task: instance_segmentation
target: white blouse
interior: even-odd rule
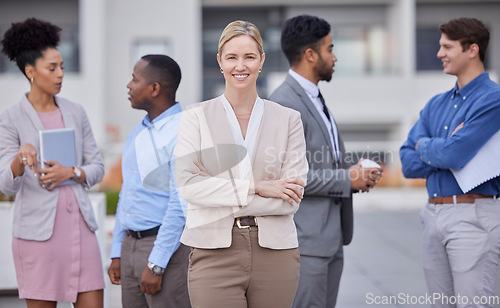
[[[239,165],[239,179],[245,179],[249,178],[251,167],[251,159],[260,124],[263,116],[264,108],[264,103],[260,97],[257,97],[252,110],[246,134],[246,138],[243,137],[239,123],[232,107],[225,96],[222,93],[221,98],[235,143],[243,147],[247,150],[247,153]]]

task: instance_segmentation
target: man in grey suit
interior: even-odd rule
[[[332,115],[327,108],[317,85],[320,80],[330,81],[337,58],[332,52],[333,46],[329,23],[322,19],[302,14],[286,21],[281,35],[281,46],[291,66],[287,79],[270,95],[270,100],[300,112],[304,128],[309,169],[307,184],[301,205],[294,218],[298,230],[300,259],[300,275],[299,284],[293,307],[335,307],[339,284],[343,266],[343,245],[349,244],[352,238],[353,229],[352,191],[368,191],[377,184],[382,170],[375,168],[362,168],[360,164],[352,164],[351,157],[347,156],[342,139],[339,133]]]

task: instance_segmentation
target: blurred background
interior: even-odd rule
[[[339,60],[331,83],[321,82],[320,87],[345,139],[348,150],[383,163],[387,170],[380,186],[396,187],[421,186],[424,181],[406,180],[401,175],[398,150],[425,103],[434,95],[453,87],[455,78],[442,74],[440,61],[436,56],[440,34],[438,26],[452,18],[465,16],[480,18],[490,28],[491,40],[485,65],[496,81],[500,67],[500,1],[402,0],[257,0],[250,1],[228,0],[145,0],[141,1],[125,0],[0,0],[0,39],[11,23],[33,16],[50,21],[62,27],[62,42],[59,48],[63,55],[66,74],[61,95],[85,106],[107,167],[106,178],[98,189],[104,191],[119,191],[121,177],[119,165],[123,143],[130,130],[146,113],[130,108],[126,86],[131,77],[133,66],[142,55],[149,53],[166,53],[179,63],[183,76],[177,98],[183,106],[215,97],[223,92],[224,82],[216,61],[218,39],[223,28],[231,21],[238,19],[248,20],[257,25],[263,36],[266,61],[258,83],[260,96],[266,99],[285,78],[288,64],[280,48],[281,26],[287,18],[300,14],[310,14],[322,17],[332,24],[335,54]],[[0,112],[18,102],[22,94],[30,89],[28,82],[13,63],[0,54]]]
[[[113,215],[121,182],[120,159],[124,142],[132,127],[144,117],[145,112],[132,109],[127,98],[127,87],[135,62],[142,56],[149,53],[165,53],[180,63],[183,78],[176,99],[184,106],[215,97],[223,92],[224,81],[216,61],[217,45],[221,31],[230,21],[241,19],[253,22],[261,30],[267,59],[258,81],[259,93],[262,98],[267,98],[286,76],[288,64],[280,48],[280,35],[283,22],[288,18],[301,14],[312,14],[323,18],[331,24],[335,53],[338,59],[332,81],[320,83],[320,89],[334,115],[345,140],[347,149],[359,157],[368,157],[383,164],[385,171],[382,181],[375,191],[385,194],[390,191],[408,192],[407,197],[420,196],[419,205],[425,203],[424,180],[404,180],[401,171],[398,150],[426,102],[435,94],[446,91],[454,86],[455,78],[442,73],[440,60],[436,58],[440,33],[437,26],[453,18],[474,17],[483,21],[490,30],[491,38],[485,63],[492,79],[498,82],[500,61],[500,0],[269,0],[141,0],[0,0],[0,39],[11,24],[32,17],[50,21],[62,27],[62,41],[59,47],[65,61],[65,76],[63,88],[60,95],[83,105],[88,114],[106,165],[106,174],[102,183],[92,190],[106,193],[106,214]],[[2,53],[0,57],[0,113],[18,102],[29,89],[28,81]],[[394,208],[405,204],[404,199],[391,198]],[[376,200],[366,201],[366,206],[376,208]]]

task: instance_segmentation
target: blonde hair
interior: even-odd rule
[[[242,35],[248,35],[256,41],[258,50],[262,56],[263,52],[264,54],[263,48],[263,44],[261,36],[259,31],[257,27],[252,23],[247,21],[238,20],[232,22],[227,25],[223,31],[219,40],[218,47],[218,51],[219,55],[222,55],[222,49],[225,44],[229,41],[235,37]]]

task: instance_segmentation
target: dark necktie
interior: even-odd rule
[[[332,128],[334,124],[332,123],[328,110],[326,106],[325,101],[321,93],[320,91],[318,95],[323,107],[323,111],[325,114],[329,122],[330,122],[332,126]],[[335,138],[335,134],[334,136],[333,131],[332,129],[333,139],[334,152],[336,160],[338,161],[339,157],[338,156],[338,150]]]
[[[328,110],[326,106],[325,101],[320,91],[318,95],[318,96],[321,102],[323,107],[323,111],[325,114],[328,120],[331,122],[330,116]]]

